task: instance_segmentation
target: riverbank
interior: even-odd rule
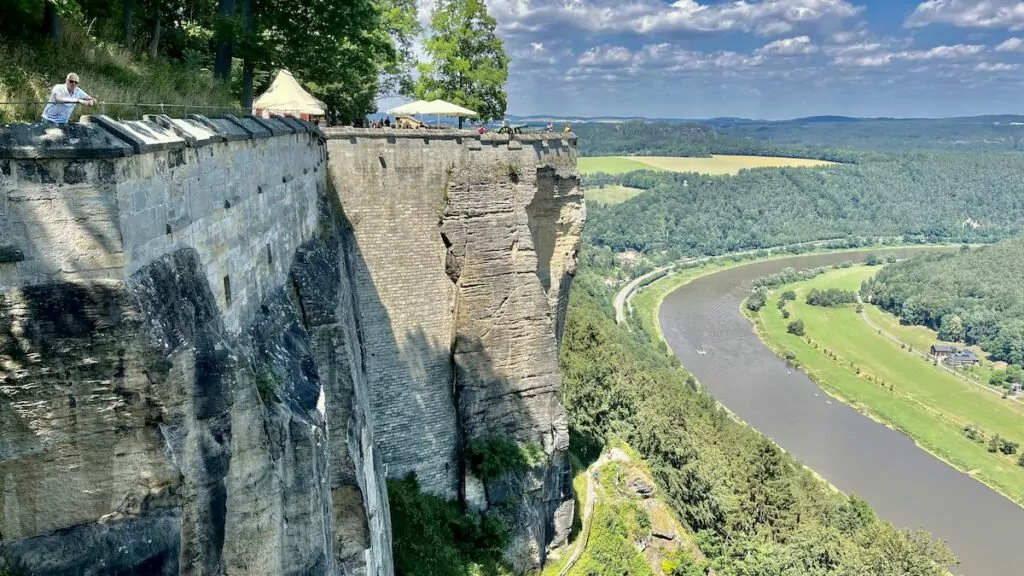
[[[940,248],[954,245],[950,244],[912,245],[890,245],[886,244],[858,248],[813,250],[803,254],[794,254],[783,251],[788,247],[774,248],[772,254],[764,258],[747,259],[753,252],[747,251],[708,258],[697,266],[692,268],[680,268],[673,272],[671,271],[648,284],[635,288],[621,298],[617,294],[616,301],[617,317],[622,315],[617,308],[624,306],[632,307],[642,329],[646,332],[657,342],[665,342],[664,336],[658,317],[658,312],[665,298],[674,291],[698,278],[737,267],[801,256],[836,254],[850,254],[852,260],[872,252],[881,253],[892,250],[911,248]],[[619,294],[628,291],[626,287]]]
[[[776,288],[770,294],[767,304],[757,314],[747,313],[754,321],[755,331],[765,344],[781,357],[795,357],[794,362],[824,391],[873,419],[907,435],[926,451],[987,485],[1018,504],[1024,506],[1024,467],[1016,465],[1017,456],[988,453],[987,440],[997,434],[1014,442],[1024,443],[1024,406],[1004,399],[984,388],[962,380],[914,353],[912,347],[904,346],[874,329],[859,316],[853,304],[834,307],[817,307],[806,304],[805,295],[812,289],[836,288],[856,291],[861,282],[878,270],[859,266],[829,272],[814,279]],[[786,290],[794,290],[797,299],[786,306],[791,318],[784,318],[776,306],[777,296]],[[805,336],[789,335],[786,324],[795,319],[804,321]],[[986,437],[983,441],[972,440],[963,432],[973,425]]]
[[[808,268],[833,265],[855,259],[846,254],[796,256],[782,261],[752,263],[692,280],[666,297],[658,313],[665,338],[678,361],[700,382],[701,388],[757,430],[846,493],[862,496],[881,517],[903,528],[923,528],[947,543],[962,563],[950,570],[956,575],[1015,574],[1019,567],[1019,534],[1024,533],[1024,510],[1002,495],[923,450],[906,435],[874,421],[847,404],[835,400],[800,371],[788,366],[753,333],[750,320],[740,312],[741,301],[749,295],[756,279],[782,271],[785,267]],[[906,257],[923,250],[905,249],[891,250],[898,257]]]

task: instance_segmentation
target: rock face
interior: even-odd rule
[[[514,532],[507,558],[522,570],[541,565],[548,547],[565,539],[572,515],[565,418],[558,400],[558,337],[584,215],[573,144],[554,135],[517,140],[457,132],[424,139],[422,132],[348,130],[325,134],[298,121],[151,117],[141,122],[119,123],[103,118],[65,128],[19,127],[0,132],[0,569],[19,574],[394,574],[386,478],[416,473],[427,491],[462,500],[473,513],[504,515]],[[543,447],[543,464],[483,482],[466,469],[464,453],[470,439],[496,437]]]
[[[428,135],[428,146],[392,137],[390,131],[328,130],[329,168],[363,260],[355,275],[361,296],[375,295],[360,308],[372,311],[376,326],[369,328],[374,351],[367,366],[377,435],[389,478],[415,473],[424,489],[447,498],[462,497],[469,510],[502,514],[513,529],[507,559],[519,570],[535,569],[543,563],[547,549],[564,542],[573,519],[566,419],[556,395],[560,384],[558,345],[585,212],[572,142],[544,136],[470,138],[457,135]],[[470,440],[493,437],[508,438],[523,446],[539,443],[547,457],[543,465],[482,484],[466,467],[462,457]]]

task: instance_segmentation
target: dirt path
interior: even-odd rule
[[[614,461],[628,461],[630,457],[616,447],[609,452],[603,453],[587,470],[587,492],[583,518],[581,532],[574,545],[573,553],[565,565],[560,571],[558,576],[565,576],[574,566],[586,549],[590,533],[594,507],[597,501],[597,482],[594,477],[595,472],[608,463]]]

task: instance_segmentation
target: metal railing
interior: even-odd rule
[[[92,113],[116,116],[121,119],[139,119],[146,114],[167,114],[171,113],[181,116],[191,113],[228,113],[238,115],[249,115],[252,110],[237,106],[224,106],[200,104],[182,104],[97,101],[95,105],[81,105],[77,107],[75,117]],[[0,122],[27,121],[38,121],[48,101],[0,101]],[[301,110],[291,110],[275,108],[274,113],[299,114]]]

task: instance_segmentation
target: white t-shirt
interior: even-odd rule
[[[56,84],[51,91],[48,102],[42,114],[43,119],[59,124],[63,124],[67,123],[75,107],[75,103],[61,103],[57,102],[56,97],[58,95],[65,99],[69,98],[84,99],[89,98],[89,95],[80,88],[76,87],[73,94],[69,93],[65,84]]]

